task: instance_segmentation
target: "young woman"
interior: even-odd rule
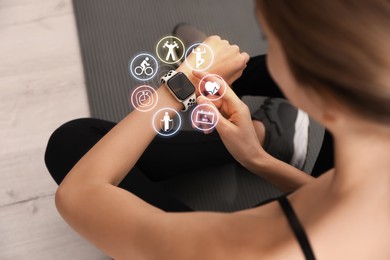
[[[255,208],[229,214],[200,212],[178,213],[167,213],[147,203],[128,191],[117,187],[136,163],[155,136],[155,131],[149,127],[154,112],[133,112],[115,126],[83,156],[64,178],[56,194],[56,204],[61,215],[78,232],[115,259],[304,259],[389,259],[390,221],[390,157],[388,152],[390,148],[390,58],[388,43],[390,39],[390,2],[386,0],[323,1],[287,0],[272,1],[258,0],[256,11],[269,42],[268,66],[273,77],[293,104],[306,111],[330,131],[335,139],[335,167],[316,180],[273,158],[261,147],[258,136],[264,130],[261,124],[254,127],[247,107],[230,88],[220,101],[213,103],[222,113],[217,130],[226,148],[237,161],[253,172],[261,174],[291,194],[278,200]],[[216,63],[208,72],[222,75],[229,84],[240,76],[249,56],[216,36],[207,38],[206,43],[215,50]],[[182,104],[178,103],[165,87],[160,87],[157,108],[166,107],[181,109]],[[190,78],[195,84],[204,74],[194,72]],[[191,74],[183,65],[177,70]],[[203,98],[198,98],[198,103],[211,103]]]

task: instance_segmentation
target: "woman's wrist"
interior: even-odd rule
[[[161,108],[167,107],[172,108],[177,111],[179,111],[183,108],[183,104],[176,99],[174,97],[169,91],[165,85],[163,83],[158,89],[157,91],[159,100],[159,104],[158,107]]]
[[[183,63],[183,64],[179,66],[176,70],[177,72],[181,72],[184,73],[194,86],[196,90],[197,95],[198,97],[198,87],[200,80],[192,74],[192,69],[191,69]]]
[[[158,92],[159,102],[160,103],[159,107],[163,106],[164,107],[169,107],[175,109],[176,111],[180,111],[184,108],[184,104],[176,99],[173,94],[169,91],[165,84],[163,84],[158,88]],[[184,73],[190,81],[194,86],[196,91],[196,94],[198,94],[197,87],[195,87],[199,84],[199,80],[196,77],[192,75],[192,70],[191,70],[187,67],[183,65],[182,65],[175,71]]]
[[[267,167],[267,162],[270,158],[271,156],[267,153],[260,147],[259,149],[255,149],[241,162],[242,166],[254,173],[256,173],[256,174],[260,172]]]
[[[286,163],[281,161],[270,155],[263,150],[258,153],[257,155],[252,157],[252,159],[248,160],[246,168],[253,173],[259,176],[268,181],[277,187],[281,190],[285,192],[291,192],[312,181],[314,178],[298,169]]]

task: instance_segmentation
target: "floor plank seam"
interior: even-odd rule
[[[64,16],[73,14],[74,12],[71,11],[71,12],[62,13],[58,14],[41,17],[28,21],[17,23],[13,23],[2,25],[1,24],[0,29],[4,29],[9,27],[18,26],[23,26],[23,25],[39,23],[47,19],[51,19],[52,18]]]
[[[43,199],[51,197],[54,197],[55,193],[51,193],[49,194],[41,195],[37,196],[22,200],[14,202],[8,204],[0,205],[0,209],[3,208],[9,207],[21,204],[27,203],[33,201],[40,200],[38,199]]]

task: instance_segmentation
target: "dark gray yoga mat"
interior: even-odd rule
[[[233,43],[238,45],[252,56],[264,53],[266,48],[266,43],[262,41],[254,14],[254,2],[250,0],[175,0],[74,0],[73,2],[79,36],[91,116],[117,122],[130,112],[132,108],[128,101],[129,95],[140,83],[132,78],[128,72],[128,63],[133,57],[142,52],[154,53],[155,46],[159,39],[166,35],[170,34],[176,24],[184,22],[194,25],[209,35],[217,34]],[[159,184],[173,195],[195,209],[201,210],[232,211],[250,207],[264,200],[280,195],[280,191],[260,178],[250,173],[237,164],[232,164],[213,169],[207,169],[202,172],[194,172]],[[309,137],[309,154],[305,167],[305,171],[310,173],[321,146],[323,135],[323,129],[314,123],[310,126]],[[254,109],[260,106],[262,99],[249,98],[244,99],[250,108]]]
[[[91,115],[98,118],[114,121],[120,121],[131,109],[128,100],[128,95],[140,83],[132,78],[128,72],[128,62],[137,54],[144,52],[154,53],[156,43],[164,36],[170,34],[175,25],[181,22],[186,22],[196,26],[208,35],[217,34],[240,46],[242,50],[246,51],[252,56],[265,52],[266,44],[262,42],[254,15],[253,0],[179,0],[163,0],[159,1],[153,0],[73,0],[81,48]]]

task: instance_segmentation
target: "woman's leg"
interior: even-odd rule
[[[55,181],[60,184],[66,175],[88,150],[92,148],[103,136],[115,126],[115,123],[97,119],[85,118],[71,121],[58,128],[52,135],[48,143],[45,155],[45,163],[50,173]],[[134,167],[131,171],[120,184],[119,186],[131,192],[149,203],[166,211],[191,211],[191,209],[177,200],[172,198],[157,187],[157,185],[146,178],[142,172],[138,167]]]
[[[279,88],[270,75],[266,63],[266,55],[259,55],[261,56],[254,57],[250,59],[241,77],[233,83],[233,88],[236,94],[241,97],[245,95],[259,96],[278,97],[285,98],[284,95]],[[333,139],[331,135],[328,131],[325,131],[323,143],[319,155],[312,172],[312,175],[316,177],[334,167],[333,150]]]
[[[197,131],[181,131],[176,136],[169,138],[156,137],[145,151],[137,163],[137,167],[142,170],[148,178],[154,181],[164,180],[178,175],[200,170],[233,162],[236,162],[225,147],[216,131],[207,135]]]

